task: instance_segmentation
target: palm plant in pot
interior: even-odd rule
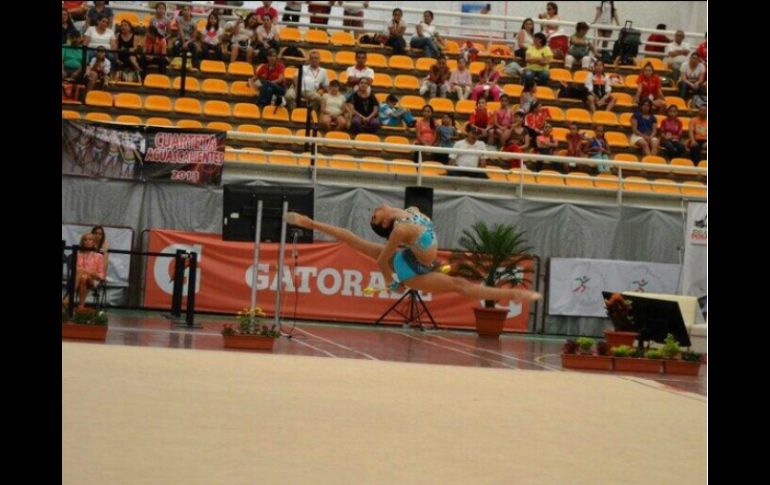
[[[622,294],[618,293],[613,293],[605,302],[607,314],[613,324],[614,330],[604,330],[605,338],[610,348],[622,345],[632,345],[639,335],[640,326],[631,314],[632,302],[624,298]]]
[[[474,281],[481,281],[484,285],[492,287],[501,286],[513,287],[531,283],[524,277],[533,271],[527,267],[522,267],[523,263],[532,261],[533,256],[528,253],[532,248],[526,244],[523,231],[517,231],[514,226],[507,224],[496,224],[490,228],[485,222],[478,222],[469,229],[464,230],[459,241],[462,252],[453,254],[450,259],[456,275]],[[485,300],[483,307],[474,308],[477,331],[481,336],[498,338],[502,331],[509,310],[497,308],[495,300]]]

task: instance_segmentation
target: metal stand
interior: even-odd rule
[[[254,308],[256,306],[257,296],[257,277],[259,257],[261,232],[261,225],[263,205],[263,201],[259,199],[257,209],[255,239],[254,253],[252,270],[251,291],[250,308]]]
[[[288,200],[284,199],[282,209],[281,222],[281,233],[278,260],[277,274],[276,297],[274,323],[273,328],[280,328],[281,295],[282,293],[283,276],[284,256],[286,238],[287,224],[285,218],[288,211]]]
[[[421,317],[423,313],[427,314],[434,329],[439,329],[428,308],[422,299],[418,291],[410,288],[406,293],[382,314],[374,324],[379,325],[390,312],[394,311],[403,317],[405,325],[409,325],[416,321],[418,323],[418,327],[421,331],[425,330]],[[408,305],[408,309],[405,314],[396,307],[408,298],[409,300]]]

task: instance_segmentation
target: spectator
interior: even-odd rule
[[[191,5],[183,5],[181,15],[177,18],[178,34],[177,38],[173,45],[173,56],[177,57],[184,53],[190,52],[192,56],[192,64],[194,68],[198,69],[200,65],[200,60],[201,53],[195,41],[196,23],[192,16]]]
[[[108,28],[109,24],[108,17],[103,15],[99,17],[98,25],[89,27],[83,38],[83,45],[91,49],[100,47],[111,50],[115,50],[117,46],[116,38],[112,30]],[[87,61],[89,62],[95,55],[93,50],[89,50]]]
[[[647,42],[665,43],[667,44],[671,42],[671,39],[664,34],[651,34],[648,38]],[[663,53],[666,47],[667,46],[646,44],[644,49],[649,53],[654,52]],[[658,24],[656,27],[657,30],[665,31],[667,28],[666,24]]]
[[[94,1],[94,6],[87,11],[87,26],[92,27],[97,26],[101,16],[105,16],[108,20],[107,26],[112,30],[113,24],[114,14],[111,8],[107,7],[105,1]]]
[[[267,55],[267,63],[261,64],[255,71],[255,75],[248,81],[254,90],[256,91],[259,86],[259,95],[257,101],[258,107],[263,108],[270,104],[275,96],[275,106],[281,106],[285,95],[284,80],[285,65],[277,60],[277,55],[275,49],[269,49]]]
[[[586,158],[588,141],[584,133],[579,132],[577,124],[571,121],[568,126],[569,131],[565,137],[567,144],[567,156],[571,157]],[[575,164],[571,162],[570,166],[575,166]]]
[[[356,52],[356,64],[347,68],[346,72],[348,76],[347,84],[349,91],[347,95],[348,100],[359,88],[358,86],[361,80],[365,78],[369,80],[369,84],[373,83],[374,75],[374,70],[366,66],[367,56],[366,51],[360,50]]]
[[[348,109],[351,114],[351,132],[354,134],[365,132],[375,134],[379,129],[380,125],[378,117],[378,103],[371,91],[369,78],[365,77],[360,79],[357,89],[353,94],[348,102]]]
[[[433,118],[433,108],[429,105],[425,105],[422,109],[422,118],[416,121],[414,128],[415,128],[415,145],[432,146],[437,146],[439,141],[436,122]],[[414,159],[415,163],[419,163],[419,151],[414,151]],[[423,154],[423,160],[427,157]]]
[[[439,141],[438,146],[444,148],[452,148],[455,142],[458,138],[458,132],[455,126],[454,115],[450,113],[443,113],[442,122],[437,128],[438,137]],[[440,154],[435,154],[436,157],[441,163],[445,165],[449,163],[449,153],[442,153]]]
[[[80,47],[81,39],[80,33],[75,30],[69,37],[69,44],[62,47],[62,80],[74,80],[79,78],[82,72],[82,51]]]
[[[524,125],[524,119],[525,113],[520,110],[513,113],[511,132],[508,141],[503,150],[504,152],[515,153],[522,153],[528,151],[531,143],[530,134],[529,130]],[[521,159],[508,159],[510,169],[520,168],[522,163]]]
[[[673,72],[673,78],[678,81],[679,78],[679,72],[682,65],[688,61],[688,57],[692,49],[688,43],[684,41],[685,35],[683,31],[680,30],[676,31],[674,42],[668,44],[665,49],[666,56],[664,60],[669,67]]]
[[[591,141],[588,148],[588,152],[591,159],[602,160],[611,160],[611,153],[605,135],[605,130],[603,125],[596,125],[594,129],[595,135]],[[598,163],[597,168],[599,173],[610,173],[610,168],[608,164]]]
[[[522,24],[522,28],[518,33],[516,37],[517,46],[517,50],[514,52],[515,56],[523,61],[526,59],[526,52],[534,43],[534,21],[530,18],[526,18]]]
[[[494,101],[498,101],[502,93],[501,89],[497,84],[500,78],[500,73],[497,69],[493,58],[489,57],[485,61],[485,67],[479,74],[479,79],[471,94],[471,99],[475,101],[482,97],[487,97],[491,95]]]
[[[81,235],[80,244],[82,251],[78,252],[76,271],[76,291],[78,292],[79,300],[78,310],[81,310],[85,308],[88,290],[96,288],[105,277],[104,257],[98,252],[94,250],[94,236],[91,232]]]
[[[454,166],[468,168],[486,168],[486,157],[479,154],[462,154],[452,153],[448,156],[450,160],[449,164]],[[465,140],[460,140],[454,143],[453,149],[486,151],[486,145],[482,141],[478,139],[478,132],[474,127],[469,127]],[[488,178],[487,173],[479,172],[453,171],[447,170],[447,176],[459,176],[477,178]]]
[[[164,75],[168,61],[166,57],[167,47],[165,38],[160,34],[155,26],[150,25],[145,36],[143,53],[141,57],[141,62],[143,74],[145,77],[148,71],[147,67],[151,64],[156,64],[159,68],[160,73]]]
[[[137,40],[131,24],[127,19],[120,22],[120,32],[117,37],[117,47],[118,51],[117,58],[117,63],[120,68],[129,68],[136,72],[139,81],[141,82],[141,70],[137,57]]]
[[[676,158],[682,157],[685,151],[685,147],[681,140],[683,126],[681,121],[678,117],[678,108],[674,105],[670,105],[667,110],[667,117],[661,121],[660,125],[661,139],[660,143],[665,151],[666,155],[669,160]]]
[[[703,95],[706,72],[705,64],[701,62],[701,58],[697,52],[693,52],[690,57],[689,62],[682,67],[680,80],[678,84],[680,97],[686,100],[688,100],[695,95]]]
[[[450,70],[447,65],[447,61],[445,56],[441,55],[438,59],[436,64],[432,65],[430,68],[428,76],[425,78],[419,91],[420,95],[424,96],[426,92],[430,91],[430,98],[436,97],[436,93],[438,92],[440,97],[446,97],[449,85]]]
[[[266,57],[264,54],[268,48],[273,48],[277,50],[277,44],[272,46],[268,45],[266,46],[260,42],[252,42],[256,35],[257,29],[260,25],[260,18],[257,14],[252,12],[247,15],[245,19],[238,19],[233,27],[232,47],[230,54],[230,62],[237,61],[241,52],[245,53],[246,62],[251,63],[253,57],[254,47],[258,47],[262,54],[256,61],[262,63],[266,61]],[[265,16],[269,17],[271,16],[265,13]]]
[[[524,82],[526,83],[528,79],[537,79],[538,84],[543,85],[547,85],[549,81],[549,65],[553,58],[553,53],[550,48],[546,44],[546,36],[542,33],[538,33],[534,35],[534,43],[529,48],[526,53],[526,67],[524,71]]]
[[[78,32],[72,20],[71,16],[69,12],[66,8],[62,7],[62,45],[66,44],[68,40],[73,34]]]
[[[513,112],[510,105],[510,100],[508,96],[504,94],[500,97],[501,106],[495,112],[493,116],[493,130],[491,130],[488,136],[488,145],[493,145],[495,138],[499,139],[499,146],[504,148],[511,134],[513,121]]]
[[[457,69],[450,74],[449,83],[450,91],[456,94],[458,100],[467,100],[471,93],[472,81],[471,73],[467,68],[467,62],[461,58],[457,60]]]
[[[334,4],[333,0],[326,2],[309,2],[308,8],[308,12],[312,14],[317,14],[310,16],[310,23],[313,24],[327,25],[329,20],[328,17],[317,16],[318,14],[325,15],[329,15]]]
[[[530,79],[525,82],[523,88],[522,93],[520,97],[519,109],[523,111],[526,114],[532,110],[532,106],[538,101],[536,94],[536,88],[537,86],[534,79]]]
[[[277,21],[278,13],[276,9],[271,6],[273,2],[270,0],[263,0],[261,7],[257,8],[255,12],[257,25],[261,25],[264,21],[265,15],[269,15],[273,24]],[[246,21],[249,17],[247,16]],[[256,29],[256,26],[253,28]],[[248,22],[245,23],[248,24]]]
[[[461,44],[460,51],[460,55],[458,59],[462,58],[467,62],[474,62],[478,60],[479,51],[476,47],[472,41],[469,40]]]
[[[697,116],[691,119],[689,127],[689,138],[688,143],[690,151],[690,156],[693,163],[697,165],[701,161],[703,153],[707,151],[707,105],[703,105],[699,107]]]
[[[302,1],[287,1],[284,8],[284,14],[281,21],[285,23],[289,22],[296,23],[300,21],[300,13],[302,9]],[[296,14],[291,14],[288,12],[296,12]]]
[[[596,8],[596,15],[593,24],[600,23],[598,24],[609,25],[614,21],[615,25],[620,26],[617,10],[614,5],[614,1],[600,1],[600,5]],[[608,39],[612,37],[612,30],[598,29],[598,37]],[[601,47],[603,49],[608,47],[608,40],[603,40]]]
[[[62,4],[63,9],[66,9],[73,21],[81,21],[86,20],[86,16],[88,9],[86,1],[63,1]]]
[[[207,23],[202,32],[202,49],[203,57],[209,59],[222,60],[222,57],[220,47],[221,40],[224,30],[219,24],[219,15],[212,13],[208,15]]]
[[[552,2],[547,3],[546,13],[537,15],[539,19],[556,20],[560,20],[558,13],[558,7],[556,3]],[[549,37],[558,31],[560,27],[556,24],[543,23],[541,26],[541,32],[545,34],[546,37]]]
[[[587,23],[583,22],[579,22],[576,26],[576,31],[574,35],[569,38],[570,45],[564,63],[566,69],[571,70],[573,65],[576,60],[580,60],[582,69],[589,70],[593,59],[592,54],[594,51],[593,47],[586,37],[589,27]]]
[[[588,93],[586,99],[589,109],[593,114],[597,109],[602,109],[607,111],[611,111],[615,104],[616,100],[611,94],[611,84],[609,76],[603,73],[604,65],[602,60],[597,60],[594,65],[594,72],[589,74],[586,78],[584,85]]]
[[[392,13],[392,19],[386,26],[383,44],[392,48],[393,54],[402,55],[405,53],[406,42],[404,38],[404,34],[407,26],[406,22],[403,18],[403,11],[399,8],[395,8]]]
[[[543,132],[536,137],[536,150],[538,154],[549,155],[553,155],[554,150],[558,145],[552,133],[552,128],[549,123],[545,123],[543,127]],[[538,160],[535,165],[535,170],[539,172],[543,169],[544,161]],[[563,173],[566,173],[566,166],[562,164],[555,164],[559,166],[556,169]],[[549,164],[551,167],[553,164]]]
[[[363,19],[364,15],[364,9],[369,7],[369,1],[363,1],[363,8],[350,6],[344,4],[356,3],[354,2],[349,2],[339,1],[338,4],[341,5],[345,5],[343,11],[343,17],[356,17],[362,20],[344,18],[343,21],[343,26],[350,27],[364,28],[364,23]]]
[[[255,27],[255,35],[256,41],[252,41],[252,45],[258,49],[257,62],[265,62],[268,50],[272,49],[277,51],[279,47],[278,41],[279,35],[279,31],[276,25],[274,25],[272,17],[266,14],[261,17],[262,24]],[[251,62],[251,57],[249,54],[253,52],[253,46],[247,50],[247,62]]]
[[[378,114],[381,126],[397,127],[401,126],[402,121],[410,128],[415,126],[416,120],[410,111],[401,108],[398,104],[398,99],[394,94],[389,94],[384,102],[380,104]]]
[[[494,128],[493,124],[486,107],[486,98],[478,98],[476,108],[470,116],[467,128],[467,130],[474,129],[477,135],[483,139],[487,139]]]
[[[634,103],[639,103],[644,100],[648,99],[652,102],[654,109],[659,110],[664,109],[666,104],[664,96],[662,92],[660,77],[655,73],[652,64],[648,62],[643,68],[637,80],[638,87],[634,99]]]
[[[105,275],[107,270],[108,264],[108,255],[110,246],[106,239],[106,235],[103,227],[98,225],[92,228],[91,233],[94,238],[94,247],[98,253],[103,255]]]
[[[318,91],[321,89],[328,89],[329,83],[326,69],[320,67],[320,54],[315,49],[309,53],[309,64],[302,67],[302,82],[300,84],[302,91],[302,97],[311,109],[318,111],[321,106],[321,96]],[[296,95],[296,90],[290,90],[294,93],[291,97],[288,89],[286,95],[287,101],[292,104]],[[267,22],[267,18],[263,19]]]
[[[436,57],[441,54],[441,49],[444,45],[444,42],[436,28],[432,23],[434,16],[431,10],[426,10],[423,14],[423,20],[416,25],[416,34],[410,40],[410,47],[414,49],[424,49],[425,57]]]
[[[168,36],[170,25],[173,17],[167,13],[167,5],[163,2],[158,2],[155,7],[155,13],[150,22],[150,26],[153,26],[157,29],[158,35],[164,39]]]
[[[531,111],[525,115],[525,126],[530,129],[530,133],[531,139],[535,140],[538,135],[542,134],[546,123],[551,117],[548,107],[542,105],[539,100],[533,103]]]
[[[653,104],[651,100],[646,98],[642,100],[638,110],[631,118],[631,125],[632,133],[630,137],[630,144],[642,150],[644,156],[651,155],[657,155],[659,139],[655,136],[657,130],[656,119],[652,112]]]
[[[319,121],[319,129],[324,132],[330,130],[345,131],[349,124],[348,114],[345,108],[345,96],[339,92],[340,84],[336,79],[329,83],[329,92],[324,94],[321,99],[321,115]]]
[[[98,86],[106,88],[109,85],[108,78],[111,68],[111,64],[106,55],[106,51],[104,47],[101,46],[96,49],[96,56],[92,58],[86,70],[85,74],[88,81],[87,90],[89,91]]]

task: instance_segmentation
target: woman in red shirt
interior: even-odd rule
[[[466,131],[472,127],[475,127],[479,138],[483,139],[488,136],[490,132],[494,130],[491,118],[486,108],[486,99],[483,98],[478,99],[475,111],[471,113],[468,125]]]
[[[425,105],[422,109],[422,118],[416,121],[414,128],[415,130],[415,145],[432,146],[438,146],[439,138],[437,135],[437,128],[436,123],[433,117],[433,108],[429,105]],[[415,150],[414,155],[415,164],[418,160],[419,152]],[[425,160],[427,153],[423,153],[423,160]]]
[[[682,157],[685,151],[685,147],[681,140],[682,128],[683,126],[681,121],[678,117],[678,108],[674,105],[670,105],[667,110],[667,117],[660,122],[660,131],[662,136],[661,145],[664,149],[669,160],[675,158]]]
[[[666,103],[661,87],[661,79],[654,71],[652,64],[648,62],[643,68],[641,73],[638,78],[637,83],[638,85],[636,94],[633,102],[638,105],[642,100],[649,99],[652,101],[654,109],[658,111],[665,109]]]
[[[103,255],[96,251],[95,242],[95,236],[91,233],[86,233],[81,236],[80,245],[84,250],[78,253],[76,275],[76,290],[79,296],[79,302],[78,309],[84,309],[87,296],[87,292],[89,288],[95,288],[105,277],[105,271]]]

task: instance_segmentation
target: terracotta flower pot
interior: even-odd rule
[[[105,341],[109,326],[105,325],[83,324],[69,323],[62,323],[62,338],[94,340]]]
[[[277,338],[258,335],[231,335],[227,336],[223,336],[224,344],[225,348],[251,349],[254,350],[272,350],[276,339]]]
[[[503,330],[504,323],[506,319],[508,311],[506,309],[488,308],[476,307],[474,311],[476,319],[476,323],[477,333],[482,337],[499,338],[499,337]]]
[[[635,372],[658,373],[662,373],[663,362],[659,359],[633,358],[628,358],[614,357],[614,370],[622,372]]]
[[[604,333],[605,339],[610,349],[618,346],[625,345],[633,347],[635,341],[638,337],[640,333],[634,332],[623,332],[619,331],[605,330]]]
[[[586,354],[566,354],[561,354],[563,368],[583,369],[602,370],[609,371],[613,369],[613,361],[612,357]]]
[[[698,376],[701,365],[701,362],[695,362],[680,360],[666,360],[664,363],[664,369],[665,373],[670,374]]]

